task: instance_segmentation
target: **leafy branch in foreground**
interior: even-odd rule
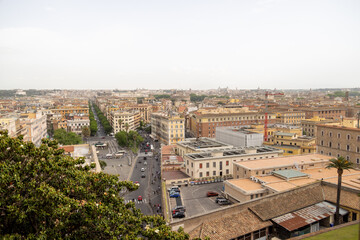
[[[51,239],[140,239],[144,238],[153,239],[189,239],[183,231],[175,232],[171,231],[160,216],[145,216],[137,209],[132,202],[125,204],[123,199],[119,195],[123,187],[133,192],[137,187],[130,181],[119,181],[117,176],[91,172],[89,166],[82,166],[84,162],[83,158],[74,159],[63,154],[64,150],[58,148],[57,142],[44,139],[41,147],[36,147],[32,142],[23,142],[22,137],[14,138],[8,137],[7,132],[0,132],[0,234],[5,238],[32,239],[36,238]]]

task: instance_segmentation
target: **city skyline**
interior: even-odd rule
[[[260,0],[235,2],[231,1],[199,1],[195,2],[141,1],[137,2],[111,1],[104,3],[93,1],[0,1],[0,80],[2,89],[187,89],[212,89],[229,87],[231,89],[286,89],[353,88],[358,87],[360,55],[360,33],[354,30],[360,28],[360,19],[355,15],[360,3],[353,1],[349,2]]]

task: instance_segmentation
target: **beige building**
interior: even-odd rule
[[[69,120],[67,120],[67,131],[69,132],[73,132],[77,134],[82,134],[82,131],[84,127],[90,127],[90,123],[89,116],[87,115],[85,116],[74,116],[73,119]]]
[[[42,114],[40,111],[36,113],[22,114],[20,117],[20,123],[22,127],[26,129],[26,133],[24,136],[24,141],[29,141],[33,142],[36,146],[40,146],[41,142],[41,138],[42,139],[47,137],[47,126],[46,124],[47,116]]]
[[[280,112],[276,113],[276,119],[277,123],[284,124],[288,124],[296,126],[300,126],[301,122],[301,121],[305,119],[305,112],[301,111],[288,111],[284,112]]]
[[[319,124],[335,123],[334,122],[336,121],[329,119],[322,118],[316,117],[311,118],[313,119],[305,119],[301,121],[301,125],[303,132],[304,135],[309,136],[316,137],[317,135],[317,130],[316,126]]]
[[[184,155],[184,159],[186,168],[186,173],[191,177],[195,179],[204,178],[211,178],[216,177],[231,176],[233,172],[233,165],[238,162],[240,162],[261,159],[267,159],[277,157],[282,154],[282,150],[280,150],[270,147],[251,147],[249,148],[234,148],[222,150],[216,150],[196,153],[188,154]]]
[[[215,138],[216,129],[217,127],[232,126],[236,126],[256,124],[264,124],[265,118],[265,113],[255,111],[251,111],[245,107],[243,108],[227,108],[205,109],[200,109],[192,113],[189,118],[190,124],[190,130],[195,137],[208,137]],[[276,114],[271,112],[268,116],[268,123],[271,124],[275,123],[276,119]]]
[[[234,178],[247,178],[259,176],[264,176],[271,175],[272,171],[285,170],[291,170],[289,169],[302,170],[312,168],[324,167],[328,162],[331,157],[319,154],[307,154],[309,155],[287,156],[279,157],[271,159],[262,159],[254,161],[234,162],[233,173]]]
[[[116,111],[110,113],[110,121],[109,121],[113,129],[114,133],[115,134],[121,131],[125,131],[136,130],[140,125],[140,113],[137,111],[130,112],[126,111]]]
[[[4,117],[0,117],[0,130],[7,130],[10,137],[16,137],[17,135],[17,125],[18,117],[6,116],[2,116]]]
[[[355,167],[359,168],[360,164],[360,128],[352,128],[343,126],[335,125],[318,125],[317,128],[318,135],[316,141],[318,148],[318,153],[323,154],[334,157],[342,156],[346,159],[354,163]]]
[[[185,138],[185,119],[178,114],[174,113],[169,114],[162,112],[157,113],[153,113],[151,116],[151,136],[155,139],[159,140],[162,144],[169,145],[175,144],[184,140]]]

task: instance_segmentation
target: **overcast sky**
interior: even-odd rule
[[[204,89],[221,87],[238,88],[305,88],[360,87],[360,0],[216,0],[166,0],[162,1],[144,0],[0,0],[0,89],[27,88],[117,89],[156,88]]]

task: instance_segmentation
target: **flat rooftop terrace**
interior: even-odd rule
[[[194,160],[196,160],[208,158],[215,158],[231,156],[240,156],[250,154],[254,154],[275,153],[282,153],[282,150],[277,149],[269,146],[261,146],[259,147],[238,148],[235,148],[227,149],[220,151],[211,151],[196,153],[195,153],[188,154],[184,155]]]
[[[191,148],[195,150],[211,148],[212,148],[231,147],[232,146],[209,138],[190,138],[192,139],[187,139],[184,141],[178,143],[179,145]]]

